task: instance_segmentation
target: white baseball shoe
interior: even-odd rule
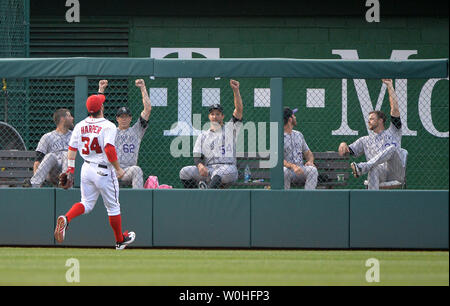
[[[57,218],[55,231],[54,234],[55,239],[58,243],[62,243],[64,240],[65,236],[65,232],[67,228],[68,224],[66,216],[62,215]]]
[[[205,181],[199,181],[198,186],[199,189],[208,189],[208,186]]]
[[[120,250],[124,249],[135,240],[136,236],[137,235],[133,232],[130,232],[126,231],[123,235],[124,238],[122,242],[116,242],[116,250]]]

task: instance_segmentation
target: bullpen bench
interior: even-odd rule
[[[320,189],[331,189],[335,187],[342,187],[346,186],[351,173],[348,156],[341,157],[338,152],[330,151],[328,152],[313,152],[315,160],[314,162],[319,172],[317,188]],[[243,157],[237,157],[237,166],[239,174],[238,181],[237,181],[228,187],[257,187],[270,188],[270,168],[267,167],[261,168],[261,161],[269,161],[269,156],[260,155],[259,153],[244,153]],[[244,181],[244,174],[247,164],[251,172],[251,179],[248,183]],[[292,187],[302,187],[304,186],[292,185]]]
[[[33,175],[33,166],[36,156],[36,151],[3,150],[0,150],[0,187],[12,187],[23,186],[25,179],[30,179]]]

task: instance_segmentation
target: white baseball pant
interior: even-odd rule
[[[33,177],[29,180],[33,187],[40,187],[45,180],[47,180],[54,184],[58,184],[59,179],[58,179],[60,172],[66,172],[67,168],[67,152],[62,152],[57,154],[55,153],[50,153],[46,154],[41,162],[38,167]]]
[[[379,153],[367,162],[363,162],[356,164],[361,170],[362,174],[368,174],[368,189],[373,190],[378,190],[380,183],[393,180],[403,181],[402,172],[403,166],[396,146],[389,146],[384,150]]]
[[[304,190],[311,190],[316,189],[318,178],[318,172],[316,167],[312,166],[306,166],[303,165],[299,166],[303,171],[303,175],[298,175],[292,170],[284,167],[284,188],[290,190],[291,184],[300,185],[304,185]]]
[[[238,179],[238,171],[236,166],[232,164],[216,164],[207,166],[208,172],[208,176],[207,178],[200,175],[199,171],[197,166],[189,166],[183,167],[180,171],[180,180],[188,180],[193,179],[197,181],[205,180],[208,183],[214,175],[218,175],[222,178],[221,182],[224,184],[232,183]]]
[[[119,190],[119,186],[115,170],[109,165],[107,169],[99,167],[99,165],[95,163],[89,163],[85,162],[81,169],[81,181],[80,185],[81,193],[81,202],[85,208],[84,214],[89,214],[95,206],[99,195],[101,194],[108,216],[120,215]]]
[[[143,187],[143,173],[142,169],[138,166],[133,166],[124,168],[123,169],[125,173],[123,177],[122,176],[121,181],[127,182],[131,182],[133,190],[134,189],[142,189]]]

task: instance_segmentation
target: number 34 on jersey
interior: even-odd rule
[[[82,141],[84,144],[84,146],[82,150],[82,154],[86,155],[90,155],[91,153],[91,151],[95,151],[98,154],[104,153],[98,141],[98,138],[96,137],[91,140],[89,137],[81,137]]]

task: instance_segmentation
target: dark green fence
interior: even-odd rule
[[[190,60],[137,58],[73,58],[0,59],[0,77],[5,79],[6,84],[15,84],[0,101],[5,105],[3,114],[24,140],[28,150],[35,150],[41,136],[55,128],[51,115],[58,108],[66,107],[74,114],[76,123],[86,117],[85,104],[87,96],[97,92],[99,80],[106,79],[110,82],[106,90],[105,116],[114,123],[117,107],[126,106],[131,109],[134,125],[143,108],[141,93],[134,83],[137,78],[145,81],[152,105],[149,127],[142,141],[138,163],[144,173],[144,179],[151,175],[158,176],[160,183],[180,188],[179,171],[183,166],[192,164],[192,148],[198,131],[208,122],[208,105],[219,102],[224,108],[225,120],[229,119],[233,111],[233,96],[229,83],[230,79],[238,79],[244,106],[244,151],[249,150],[248,133],[255,126],[258,137],[256,149],[281,153],[281,148],[270,148],[270,122],[282,123],[282,106],[298,108],[296,129],[301,131],[312,151],[336,151],[340,142],[350,143],[369,132],[366,123],[369,110],[380,109],[389,114],[389,102],[386,88],[382,86],[381,78],[392,78],[399,98],[403,127],[402,147],[408,150],[407,189],[448,189],[449,178],[448,60],[303,60],[281,59],[194,59]],[[278,166],[271,170],[272,189],[282,188],[282,154],[277,154]],[[364,177],[356,179],[351,176],[345,188],[363,188]],[[281,128],[278,132],[278,140],[282,139]]]

